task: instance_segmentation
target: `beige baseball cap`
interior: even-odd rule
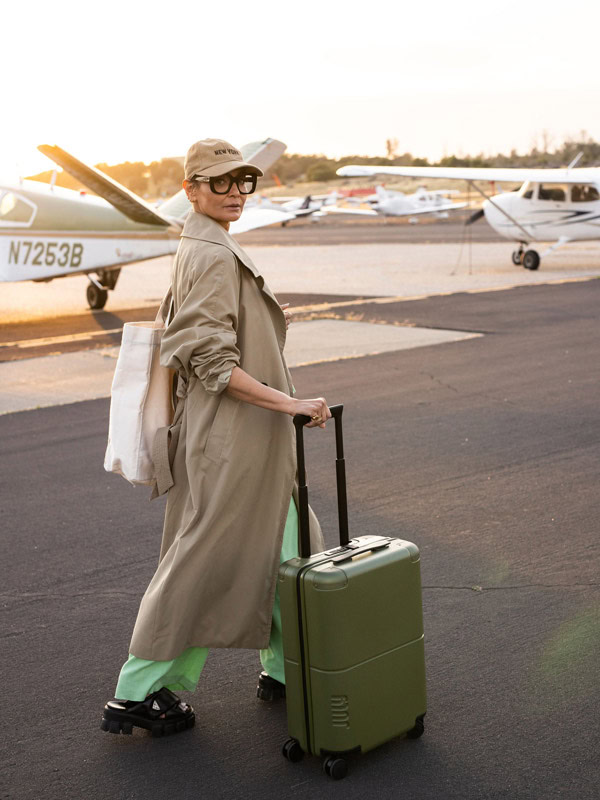
[[[205,139],[195,143],[189,148],[185,160],[184,168],[186,180],[190,180],[196,175],[208,177],[215,177],[240,168],[245,168],[250,172],[260,177],[264,174],[260,168],[245,161],[241,152],[231,144],[223,140],[215,139]]]

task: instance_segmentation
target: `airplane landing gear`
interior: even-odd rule
[[[513,251],[511,257],[513,264],[520,266],[522,265],[525,269],[532,270],[537,270],[539,267],[541,259],[537,251],[533,250],[525,250],[526,243],[521,243],[518,250]]]
[[[104,308],[108,298],[108,291],[115,288],[120,273],[120,269],[114,269],[112,270],[99,270],[97,279],[88,274],[88,278],[90,282],[86,290],[86,297],[89,305],[92,310],[99,310]]]
[[[520,248],[512,253],[511,258],[514,265],[521,266],[522,262],[524,251],[523,246],[520,246]]]
[[[94,283],[90,282],[86,290],[86,297],[89,305],[92,310],[99,310],[105,307],[108,297],[108,290],[101,287]]]
[[[529,270],[538,270],[540,263],[540,256],[537,251],[533,250],[528,250],[524,253],[522,263],[523,267]]]

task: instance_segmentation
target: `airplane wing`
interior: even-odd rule
[[[333,206],[334,207],[329,206],[322,209],[323,213],[328,215],[331,214],[349,214],[353,215],[374,216],[378,216],[377,212],[374,210],[356,208],[356,209]]]
[[[467,207],[468,204],[466,202],[462,203],[454,203],[451,202],[435,206],[431,206],[423,211],[433,213],[439,211],[444,211],[461,209]]]
[[[240,219],[230,224],[229,232],[233,235],[240,234],[261,227],[277,223],[287,222],[296,218],[296,214],[286,212],[282,210],[265,208],[258,206],[253,206],[245,208]]]
[[[388,216],[406,216],[411,217],[420,215],[433,214],[440,212],[467,207],[466,202],[461,204],[447,204],[434,206],[430,206],[423,208],[418,208],[390,214]]]
[[[270,198],[274,203],[279,203],[292,202],[302,200],[302,198],[298,196],[275,196]]]
[[[389,216],[408,216],[410,217],[425,214],[430,214],[450,210],[463,208],[468,205],[465,203],[449,203],[445,204],[423,208],[410,209],[400,212],[390,213]],[[354,209],[334,207],[332,208],[324,208],[323,211],[326,214],[348,214],[370,216],[380,216],[377,211],[364,209]]]
[[[435,178],[474,181],[509,182],[522,183],[528,181],[538,183],[597,183],[600,179],[600,169],[545,169],[511,168],[423,167],[370,166],[366,165],[347,165],[337,170],[337,175],[344,177],[361,177],[385,174],[407,177],[437,179]]]
[[[105,199],[126,216],[135,222],[163,227],[169,227],[174,223],[149,204],[126,188],[99,170],[80,161],[58,146],[40,145],[37,149],[94,192]]]

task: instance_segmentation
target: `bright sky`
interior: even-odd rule
[[[474,0],[414,2],[323,0],[238,2],[105,0],[91,4],[61,0],[33,2],[3,5],[1,45],[3,69],[0,174],[16,176],[51,168],[51,163],[35,150],[38,143],[58,144],[89,163],[155,159],[184,153],[193,141],[210,136],[226,138],[237,145],[271,136],[287,142],[289,152],[307,153],[385,155],[385,139],[396,138],[399,151],[436,160],[444,154],[526,151],[546,130],[555,144],[583,130],[600,141],[600,102],[597,36],[600,20],[600,4],[571,7],[552,0],[506,0],[501,4]]]

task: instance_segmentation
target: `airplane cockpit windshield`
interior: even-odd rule
[[[535,186],[529,182],[526,182],[521,188],[520,193],[522,197],[526,199],[530,199],[533,197],[534,191]]]
[[[588,202],[600,200],[600,195],[596,187],[592,185],[573,185],[571,189],[571,196],[572,202]]]
[[[29,227],[33,221],[37,210],[36,206],[29,201],[11,191],[4,191],[0,188],[0,226],[5,227]]]

